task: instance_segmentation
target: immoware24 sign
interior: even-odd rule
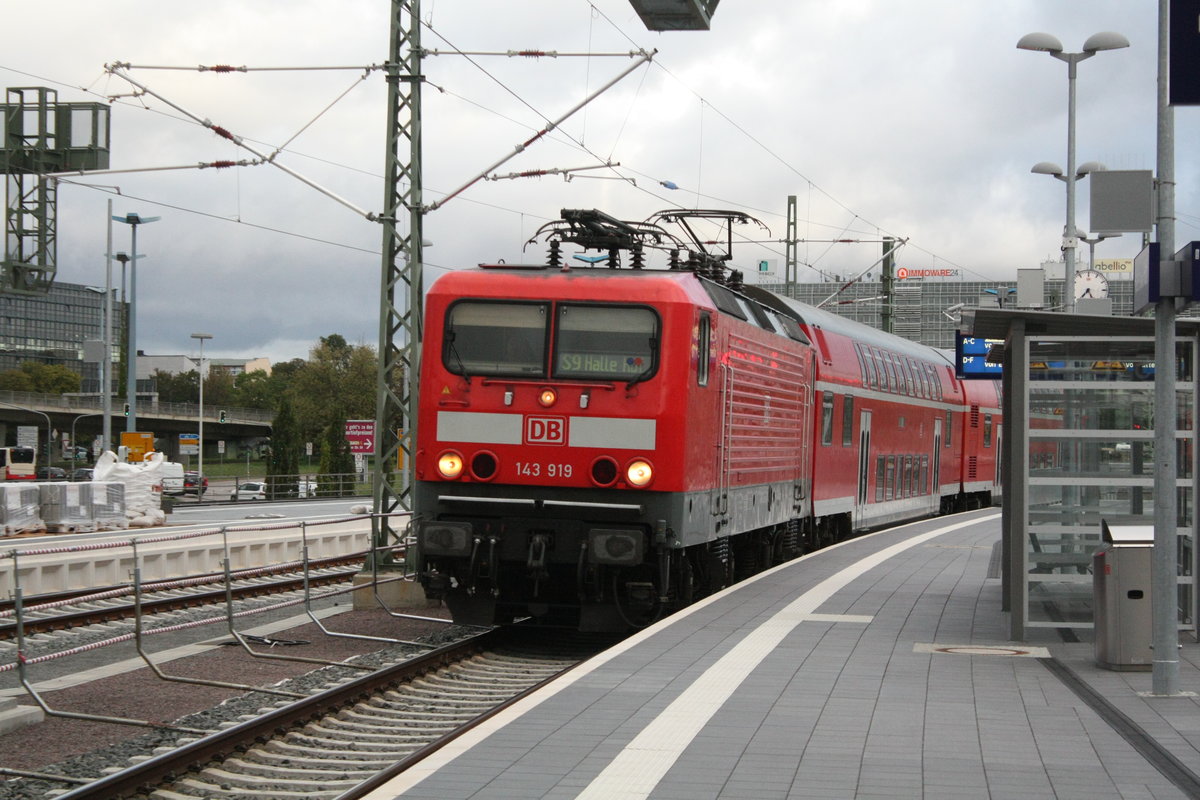
[[[358,455],[373,455],[375,451],[375,420],[347,420],[345,424],[345,437],[349,444],[352,453]]]

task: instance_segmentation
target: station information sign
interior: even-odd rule
[[[999,379],[1003,376],[1002,365],[997,362],[993,363],[988,361],[988,356],[993,346],[1003,347],[1004,340],[980,338],[956,332],[955,359],[956,376],[961,379]]]
[[[375,420],[346,420],[345,425],[345,437],[349,444],[351,453],[357,455],[373,455],[375,451]]]

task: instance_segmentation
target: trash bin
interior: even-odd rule
[[[1093,555],[1093,592],[1095,656],[1098,665],[1107,669],[1121,671],[1152,670],[1152,617],[1151,596],[1154,529],[1152,525],[1110,525],[1102,519],[1101,524],[1105,545]]]

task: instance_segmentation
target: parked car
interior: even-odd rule
[[[94,468],[77,468],[72,472],[71,479],[73,481],[92,481],[94,478]]]
[[[184,473],[183,492],[186,494],[197,494],[197,486],[200,479],[199,473],[194,471],[190,471]],[[199,493],[201,495],[207,491],[209,485],[208,478],[204,477],[202,481],[202,488]]]
[[[253,481],[239,484],[231,494],[231,499],[238,500],[265,500],[267,488],[266,484],[262,482]]]
[[[50,466],[42,466],[37,468],[35,474],[36,480],[49,481],[63,481],[67,479],[67,473],[63,468]]]

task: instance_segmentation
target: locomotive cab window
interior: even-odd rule
[[[458,301],[447,312],[443,350],[443,365],[452,373],[466,375],[497,375],[545,378],[547,336],[548,304],[540,303]]]
[[[556,341],[554,377],[561,378],[639,381],[651,377],[656,370],[660,331],[658,316],[651,308],[637,306],[601,306],[560,304],[557,310]]]
[[[711,350],[711,316],[707,313],[702,313],[700,317],[697,332],[697,384],[701,386],[708,386],[709,377]]]

